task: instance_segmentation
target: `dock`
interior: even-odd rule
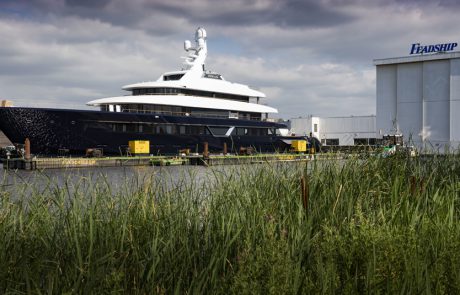
[[[3,168],[9,170],[31,170],[54,169],[100,167],[140,166],[169,166],[184,165],[207,166],[226,165],[253,164],[271,162],[309,161],[314,155],[304,154],[287,154],[266,154],[244,155],[224,155],[220,154],[216,155],[211,154],[206,156],[200,155],[174,156],[142,156],[120,157],[109,157],[93,158],[81,157],[49,158],[34,158],[27,160],[23,158],[13,159],[8,159],[3,161]]]

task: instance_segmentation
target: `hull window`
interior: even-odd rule
[[[193,135],[206,135],[225,136],[228,131],[229,133],[230,127],[223,127],[219,126],[211,127],[200,126],[186,125],[162,124],[150,124],[146,123],[142,124],[136,123],[117,123],[107,124],[95,123],[94,126],[98,128],[103,128],[111,130],[114,132],[141,133],[146,134],[170,134]],[[242,128],[243,132],[248,129]]]
[[[265,128],[244,128],[238,127],[240,128],[235,128],[232,133],[232,135],[241,136],[247,136],[245,135],[252,136],[265,136],[273,134],[274,130],[273,129]]]
[[[142,128],[144,133],[153,134],[155,129],[155,126],[150,124],[146,125],[143,125]]]
[[[247,134],[247,128],[236,128],[235,131],[235,135],[239,136],[243,136]]]
[[[213,135],[218,136],[225,136],[228,131],[230,127],[213,126],[209,126],[208,128]]]
[[[248,131],[248,135],[255,136],[264,136],[268,135],[268,129],[264,128],[249,128]]]
[[[135,132],[137,131],[136,128],[137,127],[136,124],[125,124],[126,128],[125,126],[125,131],[128,132]]]

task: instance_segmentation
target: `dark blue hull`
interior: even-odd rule
[[[57,155],[60,150],[67,149],[71,155],[83,155],[88,148],[102,148],[105,154],[119,154],[125,151],[130,140],[150,140],[150,154],[177,154],[180,149],[189,149],[193,152],[203,152],[203,142],[208,142],[210,152],[221,152],[225,142],[229,152],[237,152],[242,147],[252,147],[259,152],[269,152],[282,151],[288,148],[285,137],[276,135],[271,132],[265,133],[267,129],[286,128],[284,124],[269,122],[229,119],[222,119],[170,116],[150,114],[106,112],[98,111],[28,108],[0,108],[0,128],[12,143],[23,143],[27,137],[31,141],[31,153],[42,155]],[[214,134],[210,131],[209,126],[217,127],[222,126],[239,128],[239,130],[261,130],[259,134],[243,134],[227,136]]]

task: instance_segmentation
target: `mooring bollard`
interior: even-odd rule
[[[227,144],[225,141],[223,144],[223,154],[226,155],[227,155]]]
[[[203,155],[204,158],[208,158],[209,156],[208,146],[208,142],[204,142],[203,145],[204,146]]]
[[[29,138],[26,138],[25,141],[25,160],[29,160],[31,159],[30,146],[30,142]]]

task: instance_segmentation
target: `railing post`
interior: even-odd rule
[[[223,154],[226,155],[227,155],[227,144],[225,141],[223,144]]]

